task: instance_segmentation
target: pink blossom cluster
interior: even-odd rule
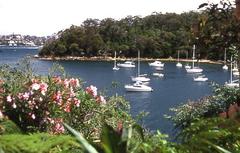
[[[86,87],[85,92],[95,98],[96,102],[103,104],[106,104],[106,101],[104,97],[100,95],[97,94],[97,87],[96,87],[92,85],[88,86],[90,87]]]
[[[53,100],[60,108],[66,112],[70,112],[72,107],[76,106],[77,107],[81,106],[80,105],[80,101],[76,96],[75,89],[79,87],[80,87],[79,80],[77,79],[72,78],[70,79],[66,79],[62,80],[57,77],[55,80],[58,85],[63,85],[64,89],[64,90],[61,91],[59,90],[53,94]]]
[[[80,86],[80,84],[79,79],[72,78],[70,79],[64,79],[64,80],[60,78],[62,77],[54,77],[53,79],[56,84],[60,85],[64,85],[65,88],[67,88],[71,87],[75,89],[75,88],[79,88]]]
[[[51,118],[48,118],[48,120],[51,125],[51,132],[54,134],[61,134],[65,132],[65,129],[63,125],[63,119],[61,118],[53,118],[55,119]]]
[[[77,97],[76,91],[79,86],[80,88],[79,80],[74,78],[68,79],[61,79],[60,77],[56,77],[52,79],[54,83],[51,87],[46,83],[42,81],[35,79],[31,80],[31,82],[27,84],[25,91],[14,94],[14,95],[10,94],[6,96],[6,100],[9,107],[10,105],[10,109],[18,109],[22,111],[22,113],[27,115],[27,118],[33,121],[37,119],[35,118],[41,119],[46,123],[51,123],[52,130],[54,130],[54,133],[61,133],[65,131],[61,123],[63,119],[56,119],[46,120],[53,117],[48,107],[55,105],[59,107],[54,107],[55,109],[62,110],[65,112],[69,113],[73,107],[80,107],[80,101]],[[36,113],[40,110],[45,111],[45,115],[40,117],[38,113]]]

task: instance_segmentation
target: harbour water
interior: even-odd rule
[[[127,92],[123,89],[125,84],[131,83],[131,76],[135,76],[137,73],[137,68],[122,68],[117,71],[112,71],[113,62],[71,61],[58,61],[59,64],[63,66],[68,74],[75,77],[80,77],[85,82],[84,86],[95,85],[99,91],[103,92],[107,95],[113,95],[117,94],[125,97],[130,102],[131,108],[131,113],[134,117],[142,111],[150,113],[142,120],[145,127],[151,130],[155,130],[159,129],[160,131],[171,135],[173,132],[173,124],[162,116],[165,114],[170,114],[169,108],[174,107],[189,100],[196,100],[204,96],[211,95],[211,87],[210,82],[212,81],[220,84],[224,84],[224,82],[228,81],[230,75],[228,71],[222,70],[222,65],[208,64],[200,64],[200,67],[204,69],[203,73],[209,80],[209,82],[194,82],[193,80],[194,74],[188,74],[184,68],[177,68],[175,62],[167,62],[162,72],[165,76],[162,78],[155,77],[151,75],[155,70],[149,66],[147,62],[141,62],[141,73],[147,73],[151,79],[151,80],[149,85],[153,88],[154,92]],[[38,53],[38,50],[26,50],[0,50],[0,64],[13,64],[22,58],[27,55],[34,55]],[[44,75],[48,73],[49,68],[53,65],[54,61],[45,61],[34,59],[33,62],[33,66],[36,73]],[[117,83],[116,87],[113,86],[113,82]]]

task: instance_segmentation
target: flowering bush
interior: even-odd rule
[[[104,122],[106,122],[115,128],[119,122],[127,123],[132,121],[128,114],[129,106],[121,97],[112,97],[107,101],[104,96],[98,94],[96,87],[92,85],[84,89],[81,85],[79,80],[74,78],[56,77],[51,76],[45,77],[37,76],[27,73],[23,73],[15,69],[13,74],[13,69],[7,68],[0,70],[0,117],[3,114],[9,117],[9,119],[15,122],[24,132],[47,131],[54,134],[60,134],[65,132],[65,130],[62,123],[65,122],[82,133],[83,133],[86,138],[98,139]]]

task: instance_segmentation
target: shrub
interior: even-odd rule
[[[102,95],[98,94],[97,88],[91,85],[85,89],[81,86],[79,79],[73,78],[66,78],[65,75],[55,76],[53,71],[49,76],[37,76],[33,74],[31,70],[26,70],[29,68],[23,68],[4,66],[0,68],[0,111],[21,128],[23,132],[44,132],[48,131],[54,134],[60,134],[66,131],[61,123],[65,122],[79,131],[88,139],[99,139],[100,134],[104,121],[115,128],[120,123],[125,124],[129,124],[133,121],[128,113],[129,113],[129,104],[121,97],[111,97],[107,99]]]
[[[37,134],[26,135],[18,134],[6,135],[0,136],[0,152],[13,153],[23,153],[21,152],[28,153],[44,153],[49,152],[53,153],[64,152],[75,152],[73,153],[80,152],[84,152],[81,150],[81,146],[77,143],[75,139],[69,136],[58,135],[58,136],[51,135],[44,133],[39,133]]]
[[[213,87],[213,95],[211,96],[205,97],[197,101],[190,101],[175,108],[171,108],[170,110],[175,114],[171,116],[166,116],[169,118],[174,122],[176,128],[183,129],[187,127],[194,121],[200,119],[198,118],[203,118],[214,117],[219,116],[220,113],[228,111],[229,107],[234,104],[239,104],[240,100],[240,89],[238,88],[231,88],[214,84]]]

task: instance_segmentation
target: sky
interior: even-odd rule
[[[13,34],[11,33],[27,35],[45,36],[50,35],[64,29],[68,28],[72,25],[81,25],[82,22],[88,18],[100,19],[101,20],[105,18],[112,18],[118,20],[125,17],[129,15],[134,16],[138,16],[143,17],[149,15],[153,12],[160,12],[164,13],[169,12],[173,12],[178,13],[187,12],[191,10],[197,10],[198,6],[204,2],[208,2],[210,0],[0,0],[0,35]]]

